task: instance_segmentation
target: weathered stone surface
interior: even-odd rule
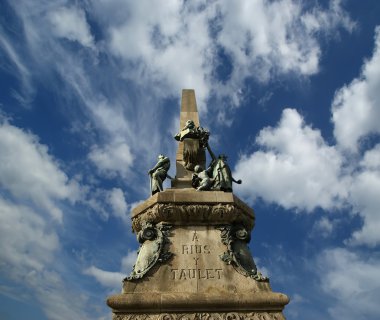
[[[216,191],[210,191],[198,192],[193,189],[168,189],[163,192],[157,193],[135,208],[132,212],[132,227],[134,232],[140,231],[144,221],[148,221],[156,223],[164,222],[176,225],[187,225],[191,224],[198,225],[216,225],[236,223],[242,224],[249,230],[253,229],[255,220],[254,211],[246,205],[237,197],[231,193]]]
[[[255,215],[253,210],[231,192],[213,191],[204,191],[198,192],[191,187],[191,171],[185,168],[184,155],[184,143],[180,140],[176,160],[176,177],[172,182],[172,188],[155,194],[132,210],[132,229],[137,235],[140,245],[140,249],[133,273],[123,281],[122,293],[111,296],[106,300],[113,312],[113,320],[285,320],[282,311],[289,300],[285,294],[272,292],[268,279],[261,276],[257,269],[247,244],[255,222]],[[184,128],[186,120],[193,120],[195,125],[199,127],[199,121],[194,90],[183,90],[181,106],[180,128]],[[189,157],[190,147],[186,145],[185,160]],[[199,161],[205,162],[204,153]]]
[[[182,92],[181,106],[180,119],[180,129],[184,127],[187,120],[192,120],[198,128],[200,124],[195,95],[195,91],[192,89],[183,89]],[[184,147],[184,142],[179,142],[179,143],[176,155],[176,176],[174,180],[172,180],[172,188],[191,188],[191,176],[192,172],[186,169],[184,165],[183,153]],[[203,167],[205,167],[206,161],[206,155],[204,149],[199,156],[199,161]]]
[[[169,313],[179,311],[183,312],[222,311],[256,312],[258,319],[267,319],[259,317],[263,310],[271,313],[280,312],[289,299],[284,294],[272,292],[268,282],[259,282],[238,272],[232,265],[225,264],[220,257],[227,249],[226,245],[221,242],[221,230],[211,225],[184,225],[172,227],[168,251],[174,254],[171,259],[162,264],[158,264],[147,273],[144,278],[132,281],[125,281],[122,293],[109,297],[107,302],[116,315],[128,315],[144,311],[154,313],[165,312]],[[220,319],[231,319],[229,318],[216,318]],[[240,313],[242,318],[244,313]]]
[[[284,316],[279,312],[229,312],[225,313],[221,312],[201,312],[197,313],[178,313],[146,314],[134,314],[126,315],[116,314],[113,316],[113,320],[285,320]]]

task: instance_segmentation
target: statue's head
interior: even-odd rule
[[[194,172],[199,173],[203,171],[203,169],[200,165],[196,165],[194,168]]]
[[[158,160],[161,160],[165,158],[166,157],[162,154],[159,154],[158,156]]]
[[[189,128],[194,128],[195,126],[195,124],[193,120],[187,120],[186,123],[186,127]]]
[[[224,161],[227,161],[227,156],[224,154],[220,154],[218,158]]]

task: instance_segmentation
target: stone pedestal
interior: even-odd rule
[[[141,244],[140,252],[133,272],[129,278],[124,280],[122,293],[108,297],[107,304],[112,308],[114,320],[147,319],[224,319],[233,320],[253,319],[257,320],[284,319],[282,311],[289,300],[286,295],[272,292],[268,281],[257,271],[247,246],[254,223],[254,212],[233,194],[217,191],[198,192],[193,189],[169,189],[154,195],[134,209],[132,213],[132,226]]]

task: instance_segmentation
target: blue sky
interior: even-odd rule
[[[176,146],[173,136],[178,130],[181,89],[195,88],[202,126],[212,131],[210,143],[215,153],[227,153],[235,177],[243,182],[234,192],[255,209],[257,220],[250,246],[258,265],[270,277],[273,289],[288,294],[292,301],[285,311],[287,319],[379,319],[378,298],[380,294],[380,123],[380,2],[375,0],[309,1],[286,0],[196,1],[130,1],[0,0],[0,319],[110,319],[110,312],[105,303],[106,295],[120,291],[122,278],[129,273],[135,260],[137,243],[131,229],[129,214],[132,207],[149,196],[148,170],[153,166],[159,153],[166,153],[174,163]]]

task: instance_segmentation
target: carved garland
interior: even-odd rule
[[[113,314],[113,320],[285,320],[284,316],[279,312],[248,312],[244,313],[236,312],[229,312],[225,313],[188,313],[184,314],[180,313],[172,314],[131,314],[127,315]]]
[[[142,229],[145,222],[157,223],[163,221],[174,224],[180,224],[180,222],[185,222],[222,224],[239,223],[245,226],[249,231],[253,228],[255,219],[247,214],[240,208],[235,205],[229,204],[182,204],[180,205],[172,203],[163,204],[159,203],[147,209],[132,219],[132,225],[133,231],[137,233]]]

